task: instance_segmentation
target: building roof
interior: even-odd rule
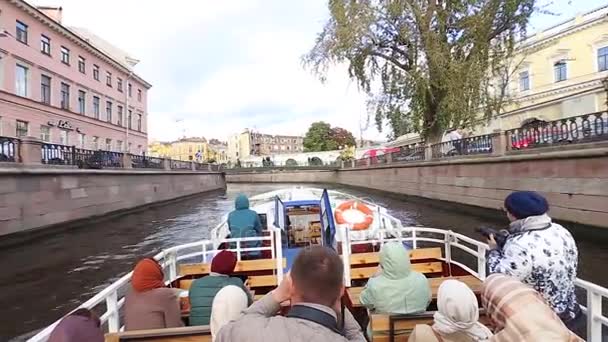
[[[116,59],[121,57],[119,56],[114,56],[84,38],[72,29],[65,26],[53,18],[44,13],[42,10],[24,0],[7,0],[29,14],[58,33],[63,35],[71,41],[120,70],[126,73],[132,73],[132,69],[128,65],[127,59],[123,61]],[[132,78],[139,82],[148,89],[152,87],[152,85],[136,74],[134,72]]]
[[[87,28],[75,27],[69,27],[70,29],[91,44],[95,46],[100,50],[106,54],[112,57],[124,67],[129,69],[132,67],[128,61],[138,62],[138,60],[119,48],[113,45],[109,42],[98,36]]]

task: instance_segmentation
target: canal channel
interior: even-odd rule
[[[0,250],[3,270],[0,274],[0,341],[5,341],[41,328],[60,317],[130,270],[137,259],[143,256],[152,256],[163,248],[207,237],[209,229],[219,223],[223,215],[232,210],[235,195],[242,192],[251,195],[295,185],[267,184],[230,184],[226,192],[213,192],[163,206],[159,206],[126,215],[97,222],[88,226],[61,232],[20,245]],[[368,193],[358,189],[332,187],[358,196],[369,197],[375,202],[386,207],[406,225],[420,225],[429,227],[446,228],[477,238],[476,228],[482,227],[499,228],[507,224],[506,218],[497,212],[490,215],[476,215],[458,208],[447,208],[379,193]],[[604,286],[608,286],[608,275],[603,268],[608,262],[608,249],[606,233],[600,231],[592,232],[585,228],[572,228],[580,250],[579,276]]]

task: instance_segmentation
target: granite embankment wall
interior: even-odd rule
[[[451,202],[493,209],[502,209],[503,199],[511,192],[517,190],[532,190],[540,192],[547,197],[551,205],[551,214],[555,219],[608,228],[608,148],[593,148],[591,149],[522,154],[492,157],[484,156],[435,161],[387,164],[334,171],[266,173],[227,174],[227,182],[290,182],[333,183],[372,189],[398,194]]]
[[[60,224],[82,220],[162,202],[213,190],[224,189],[226,184],[224,174],[219,172],[104,170],[89,170],[42,168],[0,168],[0,236],[16,233],[37,231]]]

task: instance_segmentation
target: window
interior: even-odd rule
[[[69,85],[65,83],[61,83],[61,108],[64,109],[69,109],[70,95],[70,87]]]
[[[128,124],[128,129],[132,129],[132,110],[128,110],[128,116],[127,120]]]
[[[123,150],[123,142],[121,140],[117,140],[116,144],[116,148],[118,152],[124,151]]]
[[[85,114],[86,110],[86,92],[81,90],[79,90],[78,100],[79,108],[79,113],[83,115]]]
[[[78,133],[78,147],[81,148],[85,148],[86,141],[85,136],[86,135],[82,133]]]
[[[95,65],[93,65],[93,78],[98,81],[99,81],[99,66]]]
[[[51,78],[45,75],[41,75],[41,102],[45,104],[50,105],[51,103]]]
[[[111,151],[112,149],[112,141],[111,139],[107,139],[105,140],[106,144],[106,151]]]
[[[519,85],[520,91],[526,91],[530,89],[530,82],[529,73],[528,71],[524,71],[520,73],[519,74]]]
[[[106,85],[110,87],[112,87],[112,76],[111,72],[107,72],[106,77]]]
[[[16,137],[21,137],[28,136],[29,132],[29,126],[28,122],[19,120],[17,120],[16,123]]]
[[[20,21],[16,21],[16,39],[21,42],[25,44],[29,43],[28,42],[28,26]]]
[[[117,77],[117,89],[119,92],[123,92],[123,86],[122,79]]]
[[[559,61],[554,64],[554,74],[555,82],[559,82],[564,81],[567,79],[567,65],[565,61]]]
[[[50,56],[51,54],[51,39],[44,35],[41,35],[41,51],[42,53]]]
[[[131,97],[132,97],[132,85],[130,82],[128,85],[128,96]]]
[[[606,47],[600,48],[598,51],[598,71],[604,71],[608,70],[608,46]]]
[[[137,98],[140,103],[142,100],[142,90],[140,89],[138,89],[138,93]]]
[[[61,60],[63,64],[69,65],[70,63],[70,50],[67,48],[63,46],[61,48]]]
[[[112,121],[112,102],[108,101],[106,103],[106,109],[107,121],[111,123]]]
[[[45,125],[41,125],[40,128],[40,139],[45,142],[49,142],[51,141],[50,136],[50,127]]]
[[[16,95],[26,97],[28,96],[28,71],[29,71],[27,67],[17,64],[16,67]]]
[[[64,129],[60,130],[60,136],[59,134],[60,139],[59,144],[64,145],[69,145],[69,132],[66,130],[62,130]]]
[[[137,116],[137,130],[141,132],[142,130],[142,116],[143,115],[139,114]]]
[[[94,150],[98,150],[99,148],[99,137],[95,136],[94,136],[92,140],[92,147]]]
[[[99,119],[100,115],[100,98],[95,96],[94,98],[93,96],[93,105],[94,117],[97,119]]]
[[[84,57],[80,56],[79,55],[78,62],[78,68],[81,73],[86,73],[86,61]]]
[[[122,126],[123,116],[123,107],[119,105],[118,107],[117,105],[117,113],[118,117],[117,118],[117,124],[118,126]]]

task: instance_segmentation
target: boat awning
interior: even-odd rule
[[[305,206],[319,206],[319,200],[298,200],[294,201],[288,201],[284,202],[284,206],[286,207]]]

